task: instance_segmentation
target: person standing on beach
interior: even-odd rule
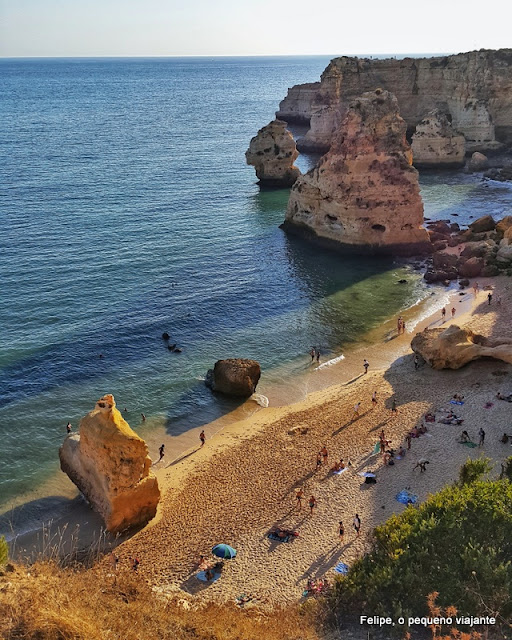
[[[361,520],[358,514],[356,512],[353,522],[353,526],[356,532],[357,537],[359,537],[360,533],[361,524]]]
[[[72,426],[70,422],[68,422],[66,426],[67,434],[70,434],[72,430]]]
[[[442,319],[443,323],[445,321],[446,313],[446,309],[444,306],[441,311]]]
[[[498,295],[496,299],[496,302],[498,306],[501,306],[501,296]]]
[[[479,290],[479,286],[478,282],[475,282],[473,285],[473,290],[475,297],[476,297]]]
[[[490,291],[487,296],[488,300],[488,305],[491,305],[492,299],[492,294]]]
[[[339,521],[339,534],[340,542],[343,542],[345,530],[344,531],[344,526],[342,521]]]
[[[456,308],[454,307],[452,307],[451,312],[451,317],[454,318],[456,312]]]
[[[200,447],[204,446],[205,442],[205,434],[204,430],[202,430],[199,436],[201,443]]]
[[[319,349],[317,349],[316,352],[316,360],[318,364],[320,362],[320,358],[321,354]]]
[[[402,318],[403,317],[399,316],[397,322],[397,331],[398,335],[400,335],[402,331]]]
[[[297,508],[300,510],[302,509],[302,499],[304,495],[304,492],[302,488],[299,488],[296,493],[296,496],[295,494]]]
[[[361,404],[361,402],[357,402],[354,406],[354,412],[352,417],[352,421],[359,417],[359,411]]]
[[[322,456],[321,452],[319,452],[317,453],[316,464],[316,470],[318,471],[320,468],[322,464]]]
[[[369,363],[367,359],[364,359],[363,364],[364,370],[364,372],[366,375],[369,367]]]
[[[410,433],[408,433],[405,438],[407,445],[407,449],[410,450],[411,448],[412,437]]]
[[[375,389],[372,395],[371,401],[372,403],[372,407],[375,408],[377,404],[377,392]]]
[[[482,427],[479,431],[478,433],[479,437],[479,446],[483,446],[484,445],[485,437],[485,432]]]
[[[392,402],[391,412],[393,413],[397,413],[397,404],[396,399],[397,398],[393,397]]]
[[[164,455],[165,446],[163,443],[159,448],[159,454],[160,456],[158,462],[159,462],[163,459]]]
[[[316,506],[317,502],[314,496],[312,495],[309,500],[310,513],[312,516],[313,512],[313,511]]]
[[[323,460],[323,464],[327,464],[328,456],[328,452],[326,446],[324,445],[322,449],[320,451]]]
[[[316,352],[314,347],[312,347],[310,352],[311,358],[311,362],[313,362],[315,358]]]
[[[419,359],[417,354],[415,354],[414,359],[414,366],[415,370],[418,370],[419,366]]]

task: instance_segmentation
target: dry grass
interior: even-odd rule
[[[318,614],[314,605],[306,610],[297,606],[276,611],[271,614],[261,612],[256,609],[240,609],[235,604],[220,606],[212,604],[197,607],[181,597],[167,597],[156,594],[141,576],[130,571],[121,571],[115,576],[102,569],[84,570],[61,569],[53,563],[38,563],[29,568],[17,566],[15,570],[0,576],[0,637],[4,640],[167,640],[252,640],[258,638],[269,640],[315,640],[319,639]]]

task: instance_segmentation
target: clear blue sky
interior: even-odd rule
[[[111,56],[240,55],[402,53],[430,53],[457,52],[480,48],[512,47],[511,0],[495,0],[486,3],[481,0],[376,0],[232,0],[58,0],[0,0],[0,56]]]

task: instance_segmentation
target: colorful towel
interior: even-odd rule
[[[450,400],[450,403],[456,405],[463,405],[464,403],[464,401]]]
[[[275,533],[268,533],[268,538],[274,541],[283,542],[289,542],[294,537],[289,535],[285,537],[281,537],[279,536]]]
[[[375,445],[373,452],[374,453],[379,453],[381,450],[381,446],[380,442],[377,442]]]
[[[474,448],[478,446],[476,443],[472,442],[461,442],[461,444],[470,448]]]
[[[347,467],[344,468],[338,471],[336,471],[332,472],[336,475],[339,475],[345,472],[346,470],[347,472]]]
[[[343,575],[347,574],[349,570],[349,566],[342,562],[340,562],[335,566],[334,570],[338,573]]]
[[[402,490],[402,491],[398,493],[395,497],[396,500],[403,504],[416,504],[419,498],[415,495],[406,490]]]

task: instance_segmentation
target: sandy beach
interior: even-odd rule
[[[139,573],[159,590],[192,594],[197,601],[229,601],[244,592],[263,608],[299,600],[309,577],[334,576],[333,568],[340,561],[349,565],[368,548],[372,528],[406,507],[394,499],[399,490],[407,489],[421,500],[457,478],[459,467],[469,457],[488,456],[495,461],[494,474],[499,474],[500,463],[512,450],[498,440],[510,426],[510,404],[495,399],[496,391],[511,392],[510,366],[493,360],[473,363],[458,371],[434,371],[426,364],[415,370],[410,344],[412,332],[375,347],[366,356],[371,364],[368,374],[359,373],[350,379],[308,395],[304,401],[290,406],[264,409],[209,436],[204,447],[194,446],[169,463],[164,461],[154,467],[164,493],[157,517],[152,523],[117,549],[122,564],[136,556],[140,562]],[[508,278],[497,278],[492,284],[503,300],[501,306],[487,304],[486,292],[465,295],[465,309],[459,307],[453,322],[466,325],[485,335],[508,335],[511,331],[507,318],[512,299]],[[392,447],[398,448],[407,432],[420,423],[426,411],[434,411],[438,419],[450,407],[464,419],[463,427],[428,423],[428,433],[412,441],[411,449],[393,466],[385,466],[380,455],[373,452],[382,428]],[[237,558],[226,562],[220,579],[208,584],[196,578],[198,559],[220,541],[236,547]],[[286,544],[268,539],[268,532],[274,525],[299,531],[299,536]],[[480,426],[487,432],[483,447],[468,448],[456,442],[461,430],[465,428],[476,443]],[[338,476],[329,471],[334,461],[342,458],[352,466]],[[415,331],[441,324],[439,312],[416,325]],[[328,451],[328,461],[317,470],[316,455],[324,445]],[[367,486],[359,473],[369,471],[376,472],[377,484]],[[351,523],[357,512],[362,520],[361,535],[357,537]],[[431,461],[424,474],[414,467],[421,457]],[[449,402],[455,392],[464,396],[464,405],[455,407]],[[301,508],[297,507],[295,493],[301,487],[305,493]],[[341,519],[346,529],[343,542],[338,537],[338,523]],[[312,515],[307,503],[312,494],[317,501]],[[361,402],[360,416],[352,419],[356,402]],[[379,401],[372,408],[371,396],[375,390]],[[453,291],[450,298],[453,303],[463,298]],[[397,413],[391,412],[393,398],[397,404]]]

